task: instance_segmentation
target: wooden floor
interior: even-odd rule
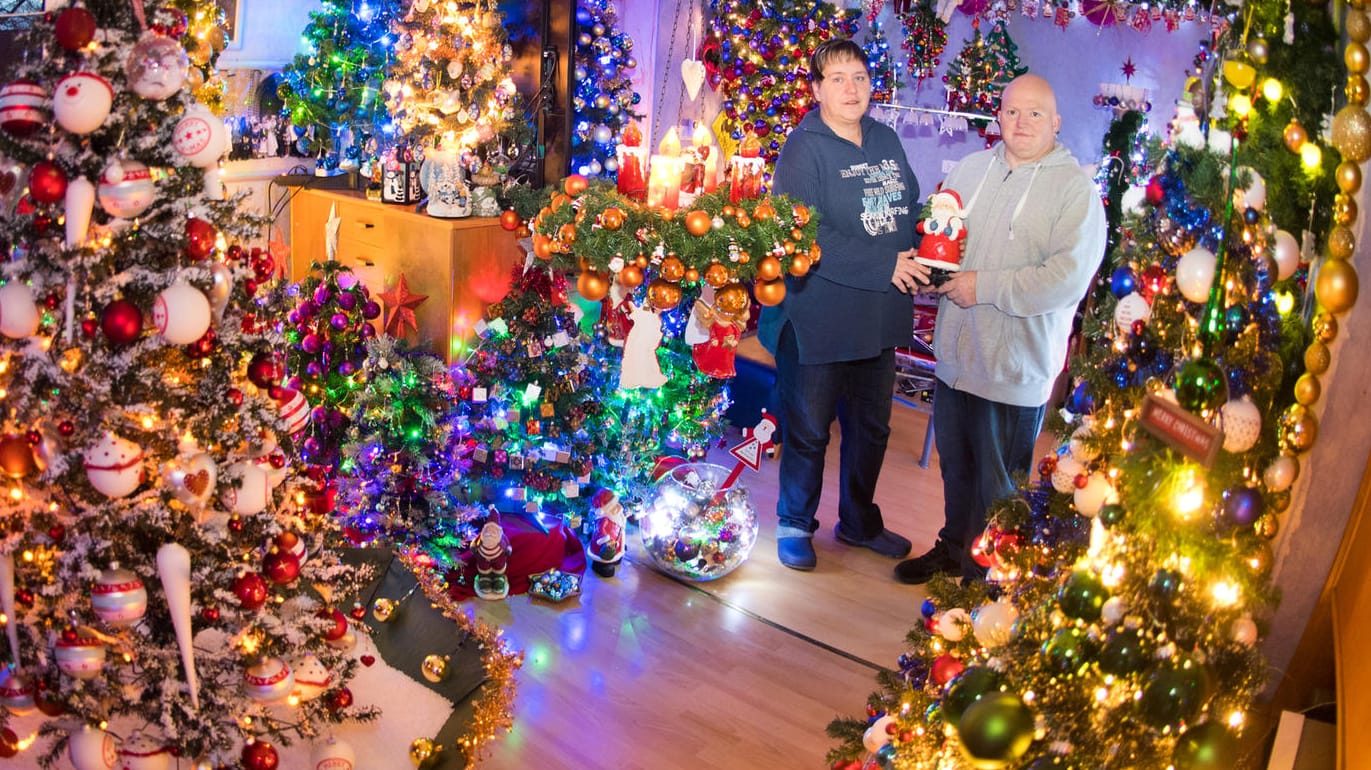
[[[819,568],[807,574],[788,570],[777,562],[774,534],[778,460],[765,460],[759,473],[743,475],[764,524],[752,557],[730,576],[708,583],[681,583],[656,571],[631,532],[630,558],[610,580],[587,573],[581,597],[552,605],[521,596],[478,606],[479,614],[502,625],[515,646],[526,652],[515,709],[515,730],[496,742],[481,770],[529,769],[605,770],[743,767],[753,770],[820,770],[831,742],[824,729],[833,716],[861,713],[879,667],[894,667],[904,636],[917,620],[924,589],[894,582],[894,560],[835,542],[837,446],[835,425],[816,537]],[[892,421],[893,433],[877,494],[888,527],[912,539],[917,554],[933,542],[943,515],[937,456],[927,470],[918,467],[928,416],[919,410],[897,405]],[[720,448],[710,459],[731,466],[726,450]],[[730,431],[729,446],[741,439]]]

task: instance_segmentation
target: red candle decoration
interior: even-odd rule
[[[755,133],[749,131],[740,146],[738,154],[731,160],[730,167],[729,195],[731,203],[736,204],[742,200],[756,199],[760,196],[765,161],[761,156],[761,144]]]
[[[641,132],[635,123],[630,123],[623,129],[622,140],[617,149],[619,168],[617,178],[617,188],[619,193],[635,200],[642,200],[646,194],[647,182],[645,171],[646,151],[641,145],[642,141]]]

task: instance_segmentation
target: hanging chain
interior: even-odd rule
[[[660,125],[662,106],[668,81],[673,68],[670,64],[674,63],[677,44],[679,21],[684,0],[676,0],[671,36],[668,48],[668,65],[662,68],[663,75],[661,86],[658,93],[661,98],[654,98],[655,106],[651,137],[655,138]],[[682,89],[678,106],[677,114],[679,117],[684,105],[684,90]]]

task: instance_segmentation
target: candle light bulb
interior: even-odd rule
[[[659,144],[658,148],[659,154],[671,157],[679,156],[681,149],[681,144],[675,127],[673,126],[668,131]]]

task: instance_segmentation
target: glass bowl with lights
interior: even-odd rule
[[[671,575],[694,581],[714,580],[730,573],[746,560],[758,538],[759,526],[756,510],[745,487],[730,484],[729,469],[709,463],[683,463],[662,476],[653,488],[640,519],[640,533],[643,546],[658,568]]]

